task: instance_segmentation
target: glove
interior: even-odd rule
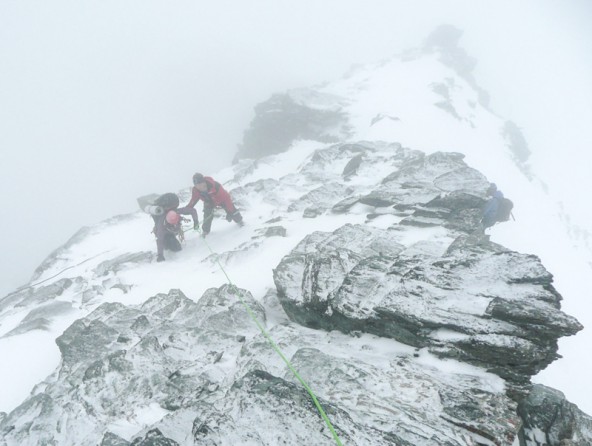
[[[158,255],[157,258],[157,262],[161,262],[166,260],[165,259],[163,255]]]
[[[199,230],[199,222],[198,221],[194,222],[194,224],[193,229],[197,231]]]

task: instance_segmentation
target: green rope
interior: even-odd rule
[[[339,446],[343,446],[333,426],[318,400],[313,391],[295,369],[290,362],[285,356],[277,345],[263,327],[250,307],[243,298],[242,294],[234,284],[225,270],[215,253],[205,239],[204,237],[203,240],[209,250],[216,257],[216,262],[225,276],[230,286],[229,290],[231,294],[236,294],[245,308],[247,312],[254,322],[273,348],[282,359],[293,374],[306,390],[312,399],[318,411],[328,427],[333,436],[334,439]],[[201,231],[198,227],[196,230],[201,234]]]

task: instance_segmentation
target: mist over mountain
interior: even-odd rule
[[[0,377],[0,439],[7,445],[45,444],[102,445],[249,444],[470,445],[586,445],[592,443],[588,358],[584,354],[590,317],[584,297],[591,255],[584,245],[573,246],[576,231],[549,195],[531,162],[531,149],[518,124],[494,114],[489,96],[473,76],[475,61],[459,44],[461,32],[449,25],[437,29],[421,46],[373,64],[355,67],[337,81],[277,93],[258,105],[232,165],[212,175],[230,192],[247,223],[244,228],[225,221],[219,212],[207,239],[187,227],[182,252],[166,254],[166,262],[156,263],[151,217],[142,212],[120,215],[80,230],[39,265],[29,285],[0,299],[0,353],[7,364]],[[489,183],[494,181],[514,203],[514,219],[483,232],[480,223]],[[331,424],[325,421],[298,376],[309,384]],[[570,376],[550,372],[555,367],[570,367]],[[289,367],[270,344],[270,338],[290,362]],[[182,203],[189,201],[190,191],[178,190]]]

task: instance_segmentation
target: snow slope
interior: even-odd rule
[[[443,49],[430,54],[423,53],[385,61],[371,67],[364,67],[343,79],[318,90],[347,98],[351,104],[346,109],[355,132],[351,139],[397,141],[403,145],[431,153],[442,150],[460,152],[466,155],[466,162],[483,173],[514,202],[514,221],[493,227],[490,231],[493,240],[517,251],[536,254],[553,274],[558,288],[565,300],[562,306],[567,313],[576,316],[585,327],[576,337],[560,339],[560,354],[565,358],[554,363],[537,377],[536,381],[562,390],[570,400],[588,413],[592,413],[592,392],[588,383],[592,364],[592,356],[585,353],[592,339],[592,312],[588,297],[589,279],[592,275],[592,251],[573,235],[573,228],[567,225],[564,211],[545,189],[543,182],[535,176],[527,176],[516,162],[503,131],[505,121],[480,103],[480,93],[452,67],[441,63]],[[433,90],[436,85],[447,85],[449,111],[434,105],[442,102],[443,96]],[[380,115],[387,117],[372,125],[373,119]]]
[[[212,176],[236,194],[247,223],[243,229],[216,218],[211,235],[205,240],[192,231],[187,233],[183,251],[167,254],[167,261],[161,264],[153,261],[154,244],[151,219],[141,212],[117,217],[82,230],[72,241],[56,251],[42,266],[28,288],[20,289],[0,301],[0,355],[5,365],[0,370],[0,411],[11,412],[32,390],[39,391],[61,360],[55,339],[76,320],[89,314],[104,302],[118,302],[128,305],[142,304],[148,297],[179,287],[190,299],[197,301],[207,289],[220,286],[230,278],[234,284],[250,291],[256,300],[264,303],[269,290],[275,289],[271,271],[307,235],[315,231],[331,232],[347,223],[362,224],[385,229],[401,220],[391,213],[368,221],[367,215],[377,209],[358,203],[345,214],[322,212],[315,218],[302,218],[302,209],[288,207],[304,194],[326,184],[327,179],[320,174],[316,184],[299,176],[298,169],[328,143],[295,139],[288,151],[255,161],[245,160]],[[590,328],[592,316],[586,299],[591,260],[590,252],[575,246],[560,210],[549,198],[536,175],[516,159],[503,130],[506,122],[489,110],[474,82],[451,64],[444,48],[427,51],[419,50],[355,70],[339,80],[310,90],[335,100],[336,104],[315,101],[318,95],[303,94],[303,90],[291,92],[294,101],[311,108],[340,109],[347,117],[348,130],[340,142],[385,141],[429,153],[447,151],[464,153],[466,163],[482,172],[513,200],[515,220],[491,228],[491,240],[516,251],[536,254],[555,279],[555,286],[565,299],[562,309]],[[588,327],[576,336],[560,340],[560,354],[564,356],[534,379],[559,390],[586,412],[592,414],[592,391],[588,383],[592,360],[586,352],[592,336]],[[479,375],[500,393],[504,384],[496,377],[465,364],[439,360],[428,354],[420,359],[440,370],[451,368],[460,373]],[[351,186],[370,192],[378,180],[390,174],[394,167],[387,162],[373,164],[373,170],[353,177]],[[119,425],[116,433],[128,436],[162,416],[158,408],[145,407],[127,424]],[[410,232],[407,244],[446,237],[438,228],[425,228]],[[377,357],[409,348],[398,343],[376,342]],[[241,193],[244,185],[260,181],[267,183],[274,193]],[[271,308],[268,329],[288,321],[281,308]],[[279,218],[286,237],[265,237],[265,231]],[[327,174],[338,178],[345,167],[346,163],[333,165]],[[23,328],[24,321],[38,324],[38,329]],[[385,161],[393,148],[385,144]],[[67,278],[56,288],[45,289]],[[180,194],[187,201],[187,189]]]

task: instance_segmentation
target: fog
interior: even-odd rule
[[[418,45],[438,24],[449,23],[465,31],[460,44],[479,61],[475,74],[477,82],[492,95],[492,107],[503,117],[514,120],[523,130],[533,152],[533,162],[545,176],[545,181],[567,200],[576,220],[590,228],[590,201],[582,202],[573,185],[589,185],[587,162],[569,162],[571,156],[589,156],[592,139],[587,130],[592,114],[592,34],[589,27],[592,4],[585,0],[557,1],[394,1],[301,0],[297,2],[275,0],[198,2],[194,1],[108,0],[86,2],[7,0],[0,3],[0,192],[3,204],[0,231],[2,242],[0,296],[27,282],[35,267],[79,228],[118,214],[136,211],[136,197],[147,193],[173,191],[189,185],[192,172],[212,173],[230,163],[256,105],[274,93],[338,78],[353,64],[375,62],[401,50]]]

